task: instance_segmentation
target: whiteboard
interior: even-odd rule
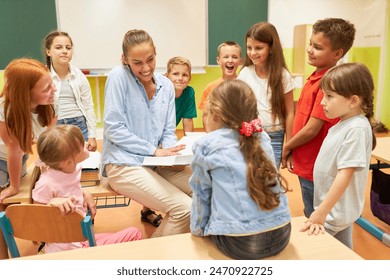
[[[194,68],[206,66],[207,62],[207,0],[196,0],[192,1],[184,0],[56,0],[58,29],[69,33],[73,41],[74,49],[72,64],[80,69],[109,69],[121,64],[122,46],[123,37],[129,29],[143,29],[150,34],[156,46],[157,58],[157,67],[165,71],[167,61],[174,56],[182,56],[188,58]]]

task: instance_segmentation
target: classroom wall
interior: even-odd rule
[[[219,78],[221,75],[221,69],[216,63],[217,48],[220,43],[227,40],[236,40],[245,50],[245,34],[251,25],[257,22],[267,20],[268,6],[268,0],[208,0],[207,3],[208,20],[207,24],[208,30],[208,46],[207,50],[208,56],[208,65],[204,65],[202,73],[192,73],[192,78],[190,84],[195,90],[196,104],[199,104],[203,90],[209,82]],[[107,77],[88,77],[94,97],[95,109],[97,116],[97,127],[103,127],[102,113],[104,102],[104,85]],[[203,128],[201,117],[203,113],[197,108],[197,118],[194,119],[194,128]],[[158,50],[157,57],[157,63],[166,60]],[[196,48],[198,47],[187,44],[188,48],[192,47]],[[192,31],[188,28],[187,32],[191,34]],[[157,50],[160,46],[156,43]],[[182,128],[181,122],[178,127]],[[198,29],[198,26],[193,27]],[[157,69],[161,72],[163,70]],[[231,11],[235,11],[233,14]]]
[[[4,84],[4,71],[2,70],[0,70],[0,93],[2,91]]]
[[[390,0],[367,0],[363,1],[347,0],[340,1],[336,0],[267,0],[257,0],[264,5],[268,5],[268,10],[264,18],[264,9],[258,12],[260,18],[253,18],[247,24],[248,29],[252,22],[267,20],[274,24],[277,28],[282,42],[284,53],[288,67],[292,69],[294,59],[292,46],[294,26],[300,24],[313,24],[316,20],[327,17],[340,17],[350,20],[357,26],[357,34],[354,45],[348,54],[347,61],[358,61],[366,64],[372,72],[375,82],[375,104],[376,118],[390,128],[390,113],[388,109],[390,102],[390,79],[385,78],[390,76],[390,36],[387,36],[390,20],[389,12]],[[208,57],[209,64],[204,69],[204,73],[193,74],[190,85],[194,87],[196,95],[196,102],[199,103],[203,88],[211,81],[221,76],[220,67],[211,65],[216,58]],[[88,77],[93,92],[99,127],[102,127],[103,106],[104,98],[104,86],[106,77]],[[221,6],[222,14],[230,15],[228,9],[235,10],[233,5],[242,6],[242,1],[229,0],[227,7]],[[20,5],[28,0],[3,0],[0,4],[0,11],[4,14],[4,4],[11,4]],[[232,31],[224,27],[224,22],[221,18],[220,27],[216,29],[226,33],[228,38]],[[202,127],[201,118],[202,113],[198,111],[198,117],[194,120],[196,129]],[[0,30],[4,29],[4,17],[0,17]],[[3,74],[0,69],[0,90],[3,86]],[[300,88],[293,92],[296,100],[300,93]],[[39,0],[40,5],[48,1],[52,4],[55,0]],[[40,52],[41,46],[41,38],[36,44]],[[217,2],[223,0],[208,0],[208,4]],[[255,0],[242,0],[247,4]],[[45,25],[46,29],[50,30],[53,28]],[[209,46],[208,54],[212,53]],[[257,14],[250,11],[252,16]],[[29,9],[31,13],[35,9]],[[38,24],[40,20],[33,23]],[[238,18],[244,16],[240,14]],[[20,33],[30,33],[24,31]],[[242,34],[243,39],[246,34]]]
[[[156,50],[158,55],[157,68],[165,68],[168,60],[174,56],[184,56],[190,60],[193,68],[203,68],[207,63],[207,0],[188,1],[184,0],[149,0],[145,1],[133,0],[56,0],[58,29],[67,31],[72,37],[74,44],[74,54],[72,62],[82,69],[89,69],[94,72],[102,73],[107,72],[120,63],[122,51],[122,42],[124,34],[130,29],[144,29],[151,35],[156,46]]]
[[[222,75],[220,66],[206,66],[205,69],[205,73],[192,74],[192,77],[189,85],[193,87],[195,91],[196,104],[199,104],[203,90],[208,83],[219,78]],[[102,129],[103,125],[104,96],[104,88],[107,77],[105,76],[96,77],[94,76],[87,76],[90,83],[93,95],[97,120],[97,127]],[[197,107],[197,118],[194,119],[194,128],[201,128],[203,127],[201,118],[203,113]],[[178,126],[179,129],[182,129],[182,122]]]
[[[390,127],[390,113],[388,109],[390,102],[389,94],[385,94],[390,91],[390,80],[385,78],[390,76],[390,68],[389,64],[390,50],[388,31],[390,25],[389,18],[389,12],[390,0],[367,0],[363,1],[349,0],[329,0],[325,1],[321,0],[269,0],[268,21],[274,24],[278,31],[280,36],[287,62],[293,62],[293,52],[294,26],[304,24],[313,24],[319,19],[323,19],[329,17],[339,17],[348,20],[354,24],[357,31],[355,38],[354,45],[343,60],[343,62],[360,62],[366,64],[372,73],[375,85],[374,98],[375,118],[382,122],[388,127]],[[299,96],[299,89],[294,92],[294,97]],[[289,64],[289,69],[292,69],[292,64]]]
[[[387,35],[387,40],[385,41],[385,45],[383,65],[383,86],[381,91],[382,101],[377,102],[378,106],[376,107],[380,108],[377,118],[383,122],[390,129],[390,109],[389,111],[390,105],[390,78],[389,80],[390,74],[390,36]],[[390,28],[390,0],[387,0],[386,12],[386,16],[385,33],[386,34],[389,34]]]

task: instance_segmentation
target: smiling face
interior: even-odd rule
[[[267,61],[270,54],[270,47],[268,43],[261,42],[252,38],[248,37],[247,39],[246,46],[247,55],[255,66],[259,66],[263,67],[267,65]]]
[[[222,70],[222,76],[224,80],[228,79],[232,79],[237,77],[236,71],[237,71],[238,66],[242,64],[242,59],[240,53],[240,48],[236,46],[226,45],[222,46],[221,46],[217,60],[218,65],[220,65]]]
[[[146,42],[138,45],[133,46],[129,48],[126,57],[123,58],[124,62],[129,65],[132,71],[135,75],[144,85],[152,81],[153,76],[156,65],[156,55],[154,46],[150,43]]]
[[[317,71],[319,71],[332,67],[336,65],[338,60],[342,57],[342,53],[343,53],[342,49],[333,50],[333,48],[330,39],[324,36],[322,32],[317,32],[319,33],[312,34],[309,45],[307,49],[308,57],[308,63],[313,66],[317,67]]]
[[[190,69],[187,65],[175,64],[173,64],[169,72],[167,73],[167,77],[171,80],[174,85],[176,94],[181,94],[183,91],[188,85],[190,81],[191,77]],[[178,97],[180,96],[176,96],[176,98]]]
[[[39,105],[46,105],[53,104],[54,102],[54,94],[56,90],[55,86],[49,73],[45,74],[47,75],[42,76],[37,82],[31,90],[31,109],[33,110]]]
[[[52,62],[54,66],[59,65],[66,64],[67,66],[70,62],[72,58],[73,54],[73,46],[71,41],[69,37],[60,35],[54,38],[51,45],[49,49],[46,50],[46,54],[51,57]]]

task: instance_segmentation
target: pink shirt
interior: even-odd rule
[[[81,165],[78,164],[74,172],[69,174],[58,170],[51,169],[49,168],[46,172],[42,173],[38,181],[36,182],[35,187],[32,192],[32,199],[36,202],[44,204],[48,204],[51,199],[58,197],[69,197],[74,196],[78,199],[77,210],[85,215],[86,215],[86,210],[83,206],[83,200],[84,202],[83,193],[80,185],[81,169]],[[49,243],[45,245],[45,253],[68,250],[85,247],[83,243],[77,242],[72,243]]]

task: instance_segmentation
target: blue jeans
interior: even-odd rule
[[[283,145],[284,141],[284,136],[285,132],[284,130],[280,130],[280,131],[271,132],[267,133],[269,136],[271,140],[271,145],[273,149],[274,153],[276,166],[277,170],[279,170],[281,161]]]
[[[304,205],[304,215],[308,218],[314,210],[314,205],[313,207],[314,201],[314,182],[306,179],[302,177],[298,176],[300,183],[301,187],[302,197]]]
[[[4,188],[8,186],[10,183],[9,178],[9,174],[8,170],[7,161],[1,160],[0,161],[0,188]],[[26,175],[27,171],[26,166],[27,158],[28,160],[29,156],[28,154],[24,154],[22,158],[22,167],[21,171],[20,178]]]
[[[352,233],[353,229],[353,226],[351,225],[343,230],[338,232],[333,231],[329,229],[326,229],[327,234],[328,233],[337,239],[352,250],[353,248],[353,237]]]
[[[273,256],[281,252],[286,247],[289,242],[291,233],[291,224],[289,223],[286,225],[277,229],[252,235],[240,236],[210,235],[211,239],[223,253],[232,258],[245,260],[266,258],[267,257]]]
[[[57,124],[66,124],[73,125],[79,127],[83,135],[85,141],[88,141],[88,131],[86,123],[86,119],[84,116],[80,116],[80,117],[69,118],[61,119],[57,121]]]

